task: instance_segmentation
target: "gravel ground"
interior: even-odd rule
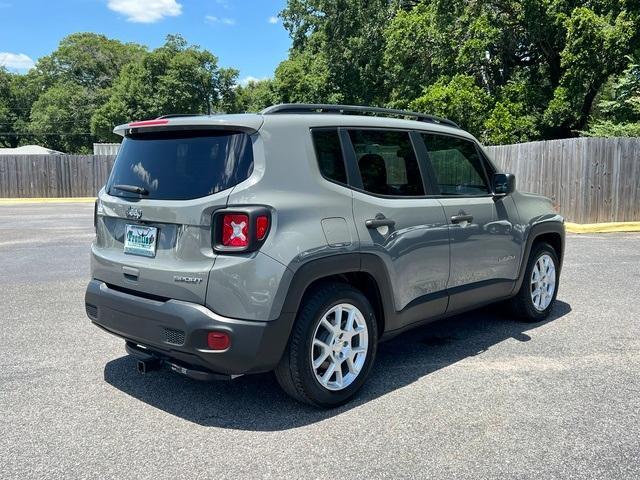
[[[296,403],[281,393],[272,375],[246,376],[229,383],[199,383],[163,370],[140,377],[120,340],[91,325],[84,312],[83,297],[89,274],[88,248],[93,236],[91,204],[0,205],[0,478],[264,478],[327,478],[414,477],[488,479],[499,478],[640,478],[640,303],[640,234],[570,235],[557,306],[548,322],[530,325],[515,322],[491,307],[415,330],[382,345],[370,380],[356,401],[333,411],[318,411]]]

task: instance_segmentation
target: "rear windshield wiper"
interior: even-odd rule
[[[146,195],[145,196],[149,194],[148,190],[144,188],[139,186],[122,184],[117,184],[119,185],[113,185],[112,188],[123,191],[142,195]]]

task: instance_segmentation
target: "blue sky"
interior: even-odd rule
[[[284,6],[286,0],[0,0],[0,63],[13,71],[25,72],[38,58],[52,52],[63,37],[74,32],[95,32],[126,42],[136,42],[154,48],[162,44],[167,33],[180,33],[191,43],[200,45],[218,56],[220,65],[234,67],[240,69],[240,80],[270,77],[278,63],[287,57],[290,40],[277,15]]]

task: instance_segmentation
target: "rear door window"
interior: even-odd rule
[[[228,189],[247,179],[251,174],[253,167],[253,156],[251,139],[247,134],[239,132],[210,131],[192,132],[165,132],[147,133],[126,137],[121,146],[107,185],[108,194],[116,196],[168,200],[185,200],[199,198]],[[144,191],[141,195],[131,192],[138,186]]]
[[[403,197],[408,196],[420,196],[425,195],[420,171],[415,153],[408,132],[398,131],[370,130],[350,130],[349,135],[354,148],[364,190],[373,194],[377,194]]]

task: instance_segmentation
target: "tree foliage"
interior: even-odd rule
[[[456,75],[451,78],[443,77],[433,84],[425,88],[423,94],[408,105],[413,110],[428,112],[453,120],[465,129],[472,131],[480,131],[483,127],[483,120],[490,110],[492,101],[490,95],[481,87],[476,84],[474,78],[468,75]]]
[[[89,125],[94,105],[91,93],[86,87],[70,82],[59,82],[44,92],[34,103],[31,110],[29,129],[37,143],[42,143],[55,150],[66,152],[89,153],[90,149],[87,140],[90,139]]]
[[[369,104],[384,102],[385,78],[382,74],[385,39],[384,35],[386,26],[393,16],[397,2],[389,0],[289,0],[281,15],[285,27],[292,37],[291,57],[276,69],[275,78],[277,89],[289,98],[299,101],[335,102]]]
[[[130,63],[125,66],[109,91],[109,99],[97,109],[91,120],[91,130],[99,140],[108,140],[113,138],[112,130],[115,125],[134,119],[152,118],[168,113],[206,113],[224,110],[234,105],[234,94],[232,90],[238,75],[236,70],[217,67],[217,58],[211,53],[196,46],[189,46],[181,36],[169,36],[165,45],[149,53],[139,62]]]
[[[279,98],[274,88],[274,82],[270,79],[263,79],[265,80],[251,81],[244,85],[239,85],[235,90],[235,94],[234,103],[229,111],[257,113],[269,106],[277,103]]]
[[[592,136],[640,136],[640,66],[633,58],[629,58],[630,64],[626,70],[621,75],[610,82],[611,86],[604,91],[597,105],[596,114],[585,134]]]
[[[621,73],[627,65],[625,57],[640,47],[640,2],[632,0],[449,0],[391,1],[290,0],[281,15],[294,43],[289,58],[276,70],[275,82],[283,81],[284,91],[297,101],[315,101],[319,99],[429,109],[431,113],[447,113],[470,128],[473,133],[492,144],[575,135],[586,127],[593,114],[595,100],[610,78]],[[464,111],[475,117],[456,118]]]
[[[140,45],[132,43],[125,44],[119,41],[107,38],[106,36],[93,33],[77,33],[65,37],[60,43],[58,47],[51,55],[43,57],[37,62],[36,69],[46,78],[48,85],[60,82],[68,82],[83,86],[92,92],[108,88],[112,85],[122,68],[127,64],[140,61],[146,55],[146,48]]]
[[[13,113],[11,109],[11,96],[13,95],[11,83],[12,83],[12,78],[5,68],[0,67],[0,146],[10,145],[7,134],[3,135],[2,133],[6,130],[11,130],[13,126]]]
[[[0,145],[13,148],[25,143],[30,143],[31,137],[29,133],[30,115],[32,105],[45,90],[41,77],[33,70],[24,75],[10,73],[0,67]]]
[[[44,57],[25,75],[10,73],[0,67],[0,144],[9,146],[37,142],[68,152],[88,151],[93,141],[113,141],[112,128],[119,123],[171,113],[254,112],[278,102],[342,103],[409,108],[452,118],[485,142],[495,144],[586,135],[639,135],[640,116],[640,2],[636,0],[288,0],[280,16],[293,41],[288,57],[276,67],[273,78],[237,86],[238,70],[220,67],[214,53],[190,44],[180,35],[169,35],[164,45],[152,51],[141,45],[125,43],[92,33],[77,33],[64,38],[54,52]]]
[[[169,35],[164,45],[152,51],[141,45],[125,43],[92,33],[77,33],[64,38],[57,49],[50,55],[40,58],[34,68],[24,75],[12,74],[0,68],[0,144],[13,147],[28,143],[41,143],[51,148],[71,153],[90,151],[93,141],[118,141],[112,132],[114,126],[130,120],[148,118],[169,113],[202,113],[221,111],[233,111],[238,108],[236,86],[238,73],[235,69],[219,67],[217,58],[210,52],[189,44],[180,35]]]

